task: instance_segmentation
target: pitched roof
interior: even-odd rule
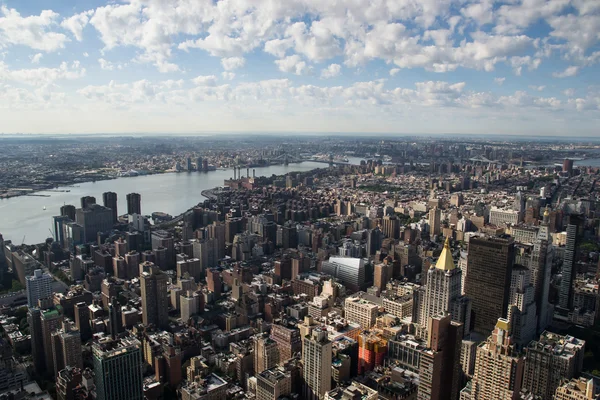
[[[436,263],[435,268],[441,270],[448,271],[452,270],[456,268],[453,259],[451,251],[449,245],[449,238],[446,238],[445,244],[443,249]]]

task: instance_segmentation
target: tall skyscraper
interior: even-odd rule
[[[499,319],[491,336],[478,346],[473,379],[461,393],[461,400],[478,400],[482,399],[489,400],[498,400],[519,399],[523,370],[523,360],[515,349],[510,336],[510,322],[505,319]]]
[[[85,196],[80,199],[81,208],[86,208],[92,205],[92,204],[96,204],[96,198],[92,196]]]
[[[4,274],[7,272],[8,268],[6,257],[6,253],[5,255],[6,250],[4,240],[2,235],[0,232],[0,280],[4,281]]]
[[[258,335],[253,338],[254,348],[254,370],[256,374],[260,373],[276,366],[279,361],[279,357],[278,344],[267,335]]]
[[[534,240],[534,246],[531,258],[532,283],[534,287],[534,300],[536,304],[536,311],[538,318],[538,322],[537,333],[541,333],[546,327],[552,317],[550,310],[549,295],[551,276],[554,254],[554,249],[551,239],[548,224],[549,212],[547,208],[544,212],[544,219],[539,229],[536,240]]]
[[[97,234],[100,232],[106,232],[111,230],[113,226],[113,217],[112,210],[94,203],[84,208],[76,209],[76,222],[83,227],[83,233],[85,242],[93,242],[97,241]]]
[[[220,271],[216,269],[208,269],[206,275],[207,287],[213,294],[214,292],[215,299],[219,299],[221,295],[222,286],[223,282]]]
[[[42,374],[45,369],[45,357],[43,335],[41,321],[41,310],[35,306],[28,309],[27,318],[31,336],[31,346],[34,370],[39,374]]]
[[[577,377],[582,370],[585,347],[585,341],[569,336],[564,336],[545,331],[540,336],[539,340],[530,342],[525,351],[525,364],[523,380],[523,388],[529,390],[532,394],[540,396],[545,399],[551,399],[557,389],[563,380]]]
[[[367,256],[371,257],[375,255],[377,251],[381,249],[383,241],[384,236],[382,231],[377,227],[368,231],[367,242]]]
[[[573,167],[574,163],[573,160],[565,158],[563,162],[563,172],[565,172],[570,176],[574,175],[573,174]]]
[[[70,220],[74,221],[75,219],[76,211],[76,207],[73,205],[64,205],[60,207],[60,215],[63,216],[67,216]]]
[[[374,267],[374,286],[378,288],[380,292],[384,290],[388,282],[392,279],[393,275],[393,270],[392,265],[387,259],[380,263],[376,264]]]
[[[331,389],[332,344],[328,339],[327,331],[323,328],[317,327],[312,330],[311,335],[303,338],[302,359],[303,363],[303,376],[305,383],[303,398],[307,400],[316,400],[323,399],[326,392]]]
[[[91,338],[92,333],[89,321],[89,310],[88,305],[84,302],[80,302],[75,304],[74,308],[75,320],[75,324],[80,333],[82,341],[85,341]]]
[[[574,223],[576,219],[572,214],[571,221],[567,226],[566,232],[567,234],[562,267],[561,272],[562,277],[559,294],[559,299],[558,306],[566,313],[572,306],[572,298],[573,282],[575,277],[574,264],[577,238],[578,224]]]
[[[390,216],[384,216],[382,220],[382,230],[384,235],[389,238],[395,239],[399,239],[400,230],[399,232],[400,226],[400,222],[398,218],[394,215]]]
[[[40,315],[41,325],[41,329],[45,361],[46,372],[49,374],[55,374],[54,365],[54,356],[52,342],[52,333],[62,327],[63,317],[60,306],[57,306],[41,311]]]
[[[537,329],[537,322],[536,305],[534,299],[535,290],[531,282],[531,273],[529,269],[521,265],[515,264],[512,270],[512,274],[507,315],[507,319],[511,322],[513,342],[519,350],[535,338]]]
[[[429,319],[437,315],[443,315],[448,312],[454,321],[462,323],[466,332],[469,333],[470,316],[471,312],[469,300],[461,295],[462,275],[462,271],[456,267],[453,260],[448,238],[447,238],[442,251],[435,265],[431,266],[427,273],[427,279],[424,294],[421,305],[421,311],[419,314],[419,322],[424,328],[428,323]]]
[[[473,331],[488,336],[494,328],[498,318],[505,318],[507,314],[512,267],[514,262],[514,244],[511,238],[481,237],[481,238],[470,238],[467,258],[468,272],[465,281],[465,294],[471,301]]]
[[[114,223],[118,220],[117,201],[117,194],[113,192],[106,192],[104,193],[103,194],[103,203],[104,207],[110,208],[112,212],[113,218]]]
[[[126,195],[127,201],[127,214],[131,215],[134,214],[141,214],[141,195],[137,193],[130,193]]]
[[[96,386],[97,400],[143,400],[143,367],[141,349],[141,343],[133,337],[128,337],[117,340],[113,340],[109,338],[104,338],[92,345],[94,372],[94,381]]]
[[[271,328],[271,338],[278,344],[279,362],[282,363],[293,357],[294,354],[301,352],[302,342],[298,328],[287,327],[277,324],[273,324]]]
[[[72,367],[83,368],[83,361],[81,347],[81,337],[79,331],[75,330],[73,326],[65,321],[63,321],[62,328],[52,333],[52,349],[54,365],[54,371],[57,376],[59,372],[66,367]]]
[[[163,328],[168,326],[168,294],[167,290],[168,280],[168,276],[161,271],[157,266],[151,265],[148,271],[141,272],[140,280],[142,303],[142,319],[144,325],[152,324],[157,327]]]
[[[450,315],[439,315],[429,318],[428,325],[427,349],[423,350],[420,356],[419,375],[420,379],[417,396],[417,400],[457,400],[459,392],[460,372],[460,359],[461,343],[463,335],[463,324],[451,321]]]
[[[34,271],[33,276],[26,276],[26,287],[28,303],[28,307],[37,307],[39,299],[43,299],[52,296],[52,285],[53,279],[51,275],[47,273],[44,273],[40,268]]]
[[[432,236],[441,234],[441,211],[439,208],[435,207],[429,211],[429,223],[430,235]]]

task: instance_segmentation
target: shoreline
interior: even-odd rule
[[[41,195],[36,193],[48,191],[55,192],[58,190],[63,191],[68,191],[68,189],[60,189],[63,188],[68,188],[80,184],[88,183],[92,182],[113,180],[123,178],[133,178],[156,175],[160,175],[176,173],[203,173],[227,170],[235,167],[229,166],[231,167],[215,167],[215,169],[211,169],[199,171],[184,171],[166,170],[159,172],[151,172],[135,175],[113,176],[108,176],[91,179],[81,180],[75,180],[62,183],[58,185],[44,185],[38,188],[22,188],[8,189],[5,191],[9,192],[12,190],[19,192],[17,193],[8,194],[6,193],[0,194],[0,201],[7,199],[24,196],[47,197],[51,197],[51,194],[45,195]],[[254,168],[260,168],[273,166],[281,164],[274,163],[255,167]],[[253,167],[244,167],[242,168],[251,168]]]

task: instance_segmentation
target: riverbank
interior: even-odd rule
[[[208,198],[202,195],[203,191],[224,186],[224,181],[233,178],[233,171],[229,169],[200,173],[195,172],[155,174],[135,177],[135,179],[123,178],[77,184],[75,186],[60,188],[71,190],[67,192],[48,192],[52,197],[23,196],[16,198],[0,200],[0,231],[6,240],[10,240],[20,244],[26,235],[25,243],[40,243],[53,234],[54,226],[52,217],[60,214],[60,209],[64,204],[79,205],[82,196],[94,196],[101,204],[103,192],[113,192],[117,194],[117,212],[123,214],[127,208],[126,194],[134,192],[141,194],[142,214],[150,215],[154,212],[163,212],[172,216],[176,216]],[[293,172],[303,172],[323,167],[322,163],[304,162],[299,164],[281,165],[256,168],[256,176],[284,175]]]

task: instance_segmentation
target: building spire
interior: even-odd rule
[[[446,271],[450,271],[456,268],[452,257],[451,250],[449,244],[449,237],[447,237],[445,241],[444,247],[436,263],[435,268]]]

